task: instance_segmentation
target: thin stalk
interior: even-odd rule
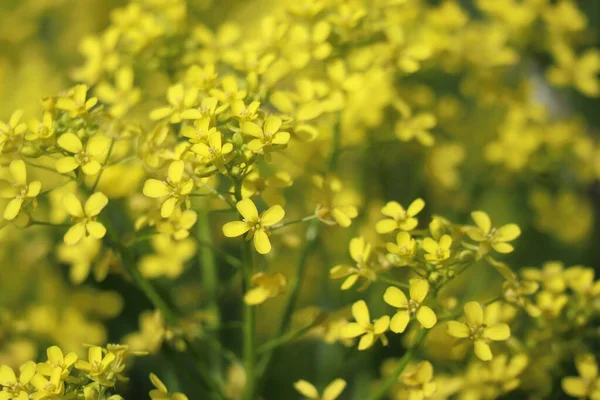
[[[389,278],[385,276],[378,276],[377,278],[382,281],[393,285],[407,289],[409,289],[409,285],[408,284],[399,282],[393,279]]]
[[[244,400],[256,400],[256,387],[257,389],[255,374],[256,358],[255,323],[255,311],[253,306],[249,305],[243,302],[243,319],[244,323],[243,330],[243,352],[244,366],[247,379],[243,397]],[[253,265],[252,256],[252,242],[248,241],[244,241],[243,246],[244,258],[244,265],[242,269],[244,294],[249,289],[251,279]]]
[[[429,331],[428,329],[421,329],[418,334],[412,347],[407,350],[400,360],[397,367],[378,387],[377,391],[366,400],[378,400],[384,398],[391,387],[397,382],[399,377],[413,357],[414,353],[421,344]]]
[[[312,329],[317,326],[323,322],[324,318],[316,318],[313,322],[305,326],[278,337],[266,343],[258,348],[257,352],[260,354],[270,351],[287,344],[301,337]]]
[[[305,222],[310,221],[317,218],[317,216],[313,214],[297,220],[295,220],[283,222],[279,224],[271,226],[270,229],[273,230],[281,228],[287,226],[291,225]]]
[[[102,175],[106,167],[105,165],[99,172],[93,185],[91,189],[92,194],[95,190],[100,181]],[[106,158],[106,161],[108,161],[112,153],[114,147],[115,141],[114,137],[111,141]]]

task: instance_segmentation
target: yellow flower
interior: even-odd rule
[[[346,387],[346,381],[340,378],[333,381],[327,385],[323,391],[321,396],[313,384],[305,380],[300,380],[294,383],[294,388],[302,395],[308,399],[313,400],[334,400],[338,398]]]
[[[510,328],[507,324],[501,323],[489,326],[484,323],[484,311],[478,302],[474,301],[465,304],[464,310],[466,322],[453,321],[449,321],[447,326],[448,334],[457,338],[467,338],[474,342],[474,348],[476,356],[483,361],[490,361],[493,357],[488,341],[502,341],[507,340],[510,336]]]
[[[390,328],[393,332],[398,333],[404,332],[411,318],[415,317],[424,328],[430,329],[437,323],[437,319],[436,315],[432,309],[422,304],[423,303],[429,291],[429,283],[425,280],[417,278],[412,278],[409,283],[410,301],[401,290],[396,287],[389,287],[384,294],[384,301],[388,304],[398,309],[397,313],[391,318]]]
[[[15,219],[26,200],[35,201],[35,197],[40,193],[41,187],[41,182],[37,181],[27,182],[27,174],[25,164],[23,160],[13,160],[9,166],[9,170],[13,183],[4,180],[0,180],[0,198],[11,199],[4,211],[4,219],[9,220]]]
[[[262,127],[253,122],[247,121],[243,123],[241,128],[242,132],[256,138],[248,142],[248,148],[254,152],[264,154],[269,160],[269,152],[273,146],[283,146],[287,144],[290,138],[290,133],[279,131],[283,122],[279,117],[273,116],[268,116],[265,120]]]
[[[90,236],[96,239],[100,239],[104,237],[106,233],[106,229],[103,224],[97,221],[97,217],[108,202],[108,198],[101,192],[96,192],[90,196],[83,207],[79,199],[73,194],[66,195],[63,199],[63,205],[65,209],[73,218],[74,225],[64,234],[64,243],[68,245],[73,245],[79,242],[83,237]]]
[[[514,240],[520,236],[521,232],[519,227],[515,224],[508,224],[495,229],[492,224],[488,214],[482,211],[475,211],[470,214],[477,226],[475,227],[471,226],[465,228],[465,232],[471,239],[482,243],[480,250],[483,254],[487,253],[491,248],[500,253],[509,253],[514,250],[513,246],[507,243]]]
[[[396,237],[396,243],[386,243],[386,248],[389,253],[386,258],[394,265],[399,267],[406,266],[411,264],[416,253],[417,245],[416,240],[407,232],[399,232]]]
[[[56,104],[56,108],[66,111],[72,118],[79,116],[83,116],[87,115],[89,110],[97,104],[98,99],[94,97],[87,99],[87,92],[89,89],[87,85],[80,84],[74,87],[64,96],[57,99]]]
[[[289,59],[293,67],[299,69],[305,67],[312,59],[319,60],[323,60],[329,56],[332,50],[332,46],[327,41],[331,31],[331,25],[325,21],[321,20],[315,24],[310,28],[303,24],[295,24],[290,30],[289,36],[290,46],[286,46],[287,53],[286,55]]]
[[[36,364],[30,361],[20,366],[19,371],[19,375],[18,379],[12,368],[6,365],[0,365],[0,399],[5,400],[25,400],[29,399],[29,385],[36,372]]]
[[[31,380],[31,384],[37,391],[33,394],[32,399],[38,400],[62,398],[65,389],[64,380],[62,377],[62,370],[59,366],[53,369],[49,379],[38,373],[35,374]]]
[[[421,247],[426,251],[425,258],[426,260],[433,264],[438,264],[449,258],[451,253],[450,248],[452,244],[452,238],[448,235],[444,235],[437,241],[428,237],[422,240]]]
[[[197,143],[190,149],[201,156],[204,163],[208,164],[212,163],[216,167],[223,173],[226,174],[225,164],[227,161],[223,158],[233,150],[233,144],[229,142],[222,144],[222,137],[220,131],[215,130],[210,133],[208,139],[208,143]]]
[[[256,101],[251,102],[247,107],[243,100],[237,100],[231,104],[231,112],[234,118],[238,119],[242,123],[246,121],[252,121],[259,117],[257,112],[260,106],[260,102]]]
[[[169,235],[160,234],[152,237],[152,244],[155,254],[146,255],[140,260],[139,269],[143,276],[150,279],[157,278],[161,276],[172,278],[178,277],[183,271],[185,262],[195,255],[196,247],[194,240],[187,239],[176,241],[172,240]]]
[[[83,372],[91,379],[96,382],[106,385],[110,387],[113,386],[116,378],[112,368],[116,358],[115,353],[106,351],[98,346],[91,346],[88,351],[88,360],[77,360],[74,367]]]
[[[246,240],[253,239],[254,246],[260,254],[268,254],[271,250],[271,244],[267,232],[267,228],[276,224],[283,219],[285,212],[281,206],[277,205],[271,207],[259,215],[256,207],[252,200],[248,199],[243,199],[236,204],[237,209],[243,218],[243,221],[235,221],[227,223],[223,226],[223,232],[226,237],[235,237],[240,236],[247,232]]]
[[[237,79],[233,76],[227,76],[222,79],[221,84],[222,89],[212,89],[209,91],[210,95],[218,99],[222,103],[226,106],[230,106],[234,103],[239,100],[243,100],[247,95],[247,90],[239,90]]]
[[[54,136],[54,123],[53,118],[51,113],[45,112],[43,116],[41,122],[35,119],[31,120],[27,123],[28,131],[25,135],[26,140],[34,141],[35,140],[41,140],[48,139]]]
[[[343,265],[337,265],[330,270],[330,278],[335,279],[346,278],[342,284],[341,289],[346,290],[351,289],[361,276],[366,280],[359,290],[365,290],[371,283],[377,279],[376,273],[371,265],[372,261],[372,246],[365,241],[364,237],[359,237],[351,239],[349,246],[350,255],[356,264],[355,266]]]
[[[108,150],[110,143],[108,138],[102,135],[95,135],[89,139],[84,147],[78,136],[69,132],[62,135],[58,138],[57,142],[60,147],[74,156],[66,156],[56,161],[56,170],[61,173],[68,173],[81,166],[84,175],[94,175],[98,173],[102,167],[101,163],[102,159],[100,157]]]
[[[411,203],[407,209],[397,202],[393,201],[387,203],[381,210],[382,214],[389,218],[381,220],[376,224],[376,231],[381,234],[386,234],[398,229],[404,231],[410,231],[416,228],[418,224],[418,219],[414,217],[423,210],[425,203],[420,197]]]
[[[258,305],[263,303],[267,300],[281,294],[286,285],[287,281],[284,275],[280,273],[270,274],[259,272],[261,273],[254,274],[252,278],[252,284],[256,287],[249,290],[244,296],[245,303],[251,305]]]
[[[370,348],[374,344],[376,340],[380,339],[385,347],[388,343],[385,333],[388,329],[390,324],[390,320],[389,316],[384,316],[372,322],[370,317],[369,310],[366,304],[363,300],[359,300],[352,305],[352,314],[356,322],[349,323],[342,327],[340,333],[343,338],[355,338],[361,336],[358,347],[359,350],[364,350]]]
[[[395,127],[395,134],[402,142],[408,142],[415,139],[422,145],[428,147],[432,146],[435,142],[435,138],[429,131],[436,126],[437,122],[435,116],[429,113],[421,113],[414,116],[399,120]]]
[[[169,393],[167,388],[163,382],[153,373],[150,373],[150,380],[155,388],[149,392],[149,395],[152,400],[188,400],[188,397],[184,394],[179,392]]]
[[[596,97],[600,95],[600,80],[597,75],[600,71],[600,51],[593,49],[588,50],[578,57],[568,45],[562,44],[554,46],[553,53],[556,63],[547,72],[547,77],[550,82],[558,86],[572,86],[585,95],[591,97]]]
[[[524,278],[530,281],[535,281],[542,282],[545,290],[555,293],[561,293],[565,291],[566,287],[566,281],[562,262],[553,261],[544,263],[542,269],[534,268],[524,268],[521,272]]]
[[[168,106],[155,109],[150,113],[149,118],[152,120],[159,120],[169,118],[169,122],[173,124],[179,123],[184,119],[197,119],[202,117],[201,113],[193,107],[197,104],[198,96],[198,89],[194,88],[188,88],[186,89],[182,83],[178,83],[169,87],[167,91],[167,99],[170,105]]]
[[[334,177],[324,177],[316,174],[313,178],[313,182],[319,190],[319,201],[317,205],[315,213],[320,220],[325,223],[331,225],[337,224],[342,227],[346,228],[350,226],[353,219],[358,216],[358,211],[356,206],[344,203],[344,195],[342,192],[342,184],[340,180]]]
[[[433,365],[428,361],[422,361],[413,368],[414,369],[408,370],[402,374],[401,379],[403,385],[402,392],[407,396],[401,398],[406,398],[409,400],[421,400],[430,398],[436,392],[437,384],[433,379]]]
[[[157,230],[161,233],[171,235],[176,240],[183,240],[189,236],[189,232],[197,220],[197,213],[192,210],[187,210],[183,211],[180,209],[175,209],[172,215],[167,219],[157,222]]]
[[[143,189],[143,194],[152,198],[162,198],[161,215],[164,218],[169,218],[180,204],[188,199],[188,196],[194,187],[192,179],[183,179],[185,165],[183,161],[178,160],[172,162],[169,166],[166,180],[162,181],[155,179],[148,179],[145,183]]]
[[[99,83],[96,89],[96,93],[103,102],[110,104],[109,113],[116,118],[122,118],[128,111],[128,110],[139,102],[141,95],[141,90],[134,87],[134,75],[132,67],[121,67],[115,74],[115,84],[114,86],[107,82],[103,82]]]
[[[598,371],[598,365],[593,355],[589,353],[577,356],[575,360],[575,365],[579,374],[578,378],[570,376],[562,379],[562,389],[571,397],[595,399],[600,398],[600,377]]]
[[[16,110],[10,117],[8,124],[0,121],[0,153],[5,153],[16,150],[23,134],[27,128],[26,124],[19,122],[24,112],[21,110]]]
[[[47,350],[48,361],[37,365],[37,373],[46,376],[51,376],[54,371],[57,367],[61,369],[61,379],[66,379],[69,375],[73,366],[78,358],[77,354],[73,352],[64,355],[61,349],[56,346],[50,346]]]
[[[204,143],[208,142],[208,139],[211,134],[216,131],[216,127],[210,127],[211,122],[211,118],[207,117],[202,118],[198,119],[194,122],[194,126],[187,125],[182,128],[181,132],[182,136],[187,137],[191,144]]]

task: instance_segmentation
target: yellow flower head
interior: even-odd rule
[[[398,121],[395,128],[395,134],[402,142],[408,142],[415,139],[422,145],[428,147],[432,146],[435,142],[435,139],[430,130],[436,126],[437,121],[434,115],[429,113],[421,113],[413,117],[409,117]]]
[[[418,220],[414,217],[423,210],[425,203],[422,199],[418,198],[411,203],[407,209],[397,202],[393,201],[387,203],[381,210],[382,214],[390,218],[383,219],[376,224],[376,229],[378,233],[383,234],[392,232],[395,230],[410,231],[416,228],[418,224]]]
[[[150,380],[155,388],[149,392],[149,395],[152,400],[188,400],[188,397],[184,394],[179,392],[169,393],[166,386],[154,373],[150,373]]]
[[[401,379],[402,383],[404,386],[402,391],[407,393],[407,398],[411,400],[422,399],[428,399],[434,394],[437,388],[437,384],[433,379],[433,365],[428,361],[422,361],[413,368],[402,374]]]
[[[509,253],[514,250],[513,246],[507,243],[514,240],[520,236],[521,232],[519,227],[515,224],[508,224],[498,228],[494,228],[487,213],[480,211],[473,211],[471,215],[477,226],[475,227],[471,226],[465,228],[465,232],[471,239],[483,243],[479,250],[484,254],[488,252],[490,247],[500,253]]]
[[[305,380],[300,380],[294,383],[294,388],[303,396],[308,399],[313,400],[334,400],[338,398],[346,387],[346,381],[342,379],[338,378],[333,381],[326,386],[321,395],[313,384]]]
[[[18,379],[13,369],[6,365],[0,365],[0,398],[8,400],[22,400],[29,399],[29,385],[36,372],[36,364],[30,361],[20,366],[19,371],[19,375]]]
[[[13,181],[12,183],[4,180],[0,180],[0,198],[11,199],[4,211],[4,219],[9,220],[15,219],[19,213],[25,201],[34,201],[35,197],[40,193],[41,187],[41,182],[37,181],[27,182],[27,174],[25,164],[23,160],[13,160],[9,166],[9,171]]]
[[[478,302],[473,301],[465,304],[464,310],[466,322],[453,321],[449,321],[447,327],[449,335],[458,338],[467,338],[473,342],[475,353],[480,360],[487,361],[491,360],[493,357],[488,341],[502,341],[507,340],[510,336],[510,328],[507,324],[501,323],[489,326],[484,323],[484,310]]]
[[[88,351],[88,360],[77,360],[74,367],[85,373],[91,379],[102,384],[107,384],[107,386],[113,386],[116,378],[112,368],[116,358],[115,353],[106,351],[106,350],[98,346],[91,346]]]
[[[280,131],[282,123],[281,118],[271,115],[266,118],[262,127],[253,122],[247,121],[242,124],[241,131],[246,134],[254,138],[248,144],[249,149],[254,152],[264,154],[268,161],[269,159],[269,152],[273,150],[273,146],[285,146],[289,141],[291,135],[287,132]]]
[[[104,237],[106,233],[106,229],[103,224],[97,221],[97,217],[108,202],[108,198],[101,192],[96,192],[89,197],[84,207],[78,198],[73,194],[66,195],[63,199],[63,205],[68,214],[72,216],[74,224],[64,235],[64,242],[68,245],[73,245],[79,242],[83,237],[90,236],[96,239],[100,239]]]
[[[56,104],[56,108],[67,112],[70,117],[86,116],[91,108],[92,108],[98,103],[98,99],[94,97],[87,99],[88,85],[78,85],[73,88],[65,95],[57,99]]]
[[[144,195],[153,198],[162,198],[161,213],[162,218],[169,218],[173,213],[176,207],[187,200],[189,195],[193,189],[194,185],[192,179],[184,179],[185,162],[178,160],[172,162],[169,166],[166,180],[162,181],[155,179],[148,179],[144,184],[143,191]]]
[[[37,364],[37,373],[48,377],[52,376],[54,371],[57,367],[61,369],[61,379],[66,379],[69,375],[73,366],[78,358],[77,354],[73,352],[64,355],[61,349],[57,346],[52,346],[47,349],[47,355],[48,359],[47,362]]]
[[[338,179],[334,177],[324,177],[320,175],[314,175],[313,181],[319,191],[319,199],[315,213],[320,220],[325,223],[331,225],[337,224],[342,227],[346,228],[350,226],[353,219],[358,216],[358,211],[356,206],[344,202],[344,197],[342,191],[342,182]]]
[[[101,156],[107,152],[110,145],[108,138],[102,135],[96,135],[90,138],[84,147],[82,142],[78,136],[73,133],[68,132],[60,136],[57,141],[58,145],[73,156],[65,156],[56,161],[56,170],[61,173],[68,173],[80,167],[85,175],[94,175],[98,173],[102,167],[102,160]]]
[[[452,244],[452,240],[451,236],[447,235],[443,235],[438,241],[428,237],[422,240],[421,247],[426,251],[425,258],[426,260],[433,264],[439,264],[448,259],[451,253],[450,248]]]
[[[167,92],[167,99],[169,103],[169,106],[154,109],[148,117],[152,120],[161,120],[169,117],[170,124],[176,124],[185,119],[197,119],[202,117],[200,111],[194,108],[196,106],[198,98],[198,89],[194,88],[185,88],[181,82],[170,87]]]
[[[417,278],[412,278],[409,285],[410,301],[401,290],[396,287],[389,287],[384,294],[384,301],[388,304],[398,309],[397,313],[391,318],[390,329],[396,333],[400,333],[404,332],[411,318],[415,317],[424,328],[431,329],[437,322],[437,318],[435,313],[429,306],[422,305],[429,291],[429,284],[426,280]]]
[[[349,323],[342,327],[340,333],[343,338],[352,338],[361,337],[358,347],[359,350],[364,350],[370,348],[374,344],[376,340],[380,339],[385,347],[388,342],[385,332],[388,330],[390,324],[390,320],[389,316],[384,316],[372,322],[371,321],[369,310],[366,304],[363,300],[359,300],[352,305],[352,314],[356,322]]]
[[[0,153],[7,153],[17,149],[23,135],[27,128],[26,124],[20,122],[23,112],[22,110],[16,110],[10,117],[8,124],[0,121]]]
[[[398,232],[396,239],[396,243],[386,243],[386,248],[389,253],[386,258],[394,265],[400,267],[402,266],[406,266],[411,264],[416,253],[417,247],[417,241],[407,232]]]
[[[223,174],[228,173],[223,165],[227,162],[224,156],[228,155],[233,149],[233,144],[229,142],[223,144],[221,132],[214,130],[209,134],[207,143],[197,143],[190,149],[195,153],[199,154],[202,158],[202,162],[215,165]]]
[[[579,377],[573,377],[571,376],[563,378],[562,383],[563,390],[570,396],[578,398],[582,398],[597,399],[600,395],[600,376],[598,370],[598,365],[593,355],[589,353],[578,355],[575,360],[575,364]]]
[[[330,278],[335,279],[346,278],[342,284],[341,289],[347,290],[354,286],[360,277],[366,280],[359,290],[365,290],[371,283],[377,279],[376,273],[373,268],[372,245],[365,241],[364,237],[358,237],[351,240],[349,245],[349,249],[351,257],[355,262],[355,266],[343,265],[337,265],[330,270]]]
[[[247,233],[246,240],[253,239],[254,246],[259,254],[268,254],[271,250],[271,244],[267,232],[267,228],[276,224],[282,220],[285,214],[284,209],[278,205],[271,207],[259,215],[256,207],[252,200],[248,199],[243,199],[236,204],[237,209],[243,218],[243,221],[235,221],[227,223],[223,226],[223,232],[226,237],[236,237]]]
[[[248,291],[244,296],[245,303],[251,305],[258,305],[263,303],[267,300],[281,294],[287,283],[287,281],[284,275],[280,273],[270,274],[259,272],[252,277],[252,285],[256,286]]]

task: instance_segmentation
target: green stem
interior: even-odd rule
[[[256,400],[256,381],[255,368],[256,364],[255,321],[255,310],[253,306],[249,305],[243,302],[243,318],[244,322],[243,331],[243,350],[244,366],[246,374],[246,385],[243,398],[245,400]],[[243,293],[247,291],[251,283],[252,271],[253,266],[252,257],[252,241],[244,241],[243,246],[244,258],[244,265],[242,269],[243,279]]]
[[[382,281],[393,285],[399,287],[406,288],[404,289],[409,289],[409,285],[405,283],[402,283],[390,278],[380,275],[377,278]]]
[[[258,348],[257,352],[260,354],[264,353],[268,351],[272,351],[277,348],[287,344],[301,337],[306,333],[323,322],[324,318],[322,316],[317,318],[311,323],[303,327],[276,338],[266,343]]]
[[[30,224],[32,226],[37,225],[42,226],[61,227],[69,227],[72,225],[68,224],[57,224],[49,222],[43,221],[31,221]]]
[[[297,220],[287,221],[270,227],[270,230],[273,230],[278,229],[287,226],[313,220],[317,218],[317,216],[313,214]]]
[[[398,379],[412,358],[416,350],[421,344],[430,330],[425,329],[421,329],[415,339],[413,346],[407,350],[400,360],[398,365],[394,371],[379,385],[377,391],[366,400],[378,400],[383,398],[394,384],[398,382]]]
[[[99,172],[93,185],[91,189],[92,194],[95,190],[100,181],[102,175],[106,167],[105,165]],[[106,161],[108,161],[110,157],[114,147],[115,141],[114,137],[111,141],[106,158]]]
[[[201,246],[198,252],[198,262],[202,279],[203,286],[206,296],[207,304],[206,308],[214,317],[208,327],[218,332],[221,321],[221,316],[217,301],[217,293],[219,282],[216,265],[211,233],[209,214],[205,211],[207,207],[206,201],[200,201],[198,207],[198,220],[196,226],[196,232],[198,240],[206,244],[206,246]],[[210,366],[214,376],[219,380],[221,373],[221,359],[219,353],[214,351],[209,351],[208,357]]]

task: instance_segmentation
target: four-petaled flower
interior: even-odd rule
[[[82,142],[78,136],[69,132],[62,135],[58,138],[57,142],[60,147],[74,156],[66,156],[56,161],[56,170],[61,173],[68,173],[81,166],[84,175],[94,175],[98,173],[102,166],[100,157],[109,149],[109,139],[102,135],[97,135],[90,138],[84,147]]]
[[[411,318],[415,317],[424,328],[430,329],[436,324],[437,320],[436,314],[429,306],[422,305],[429,291],[429,283],[425,280],[417,278],[412,278],[409,283],[410,301],[401,290],[396,287],[389,287],[384,294],[384,301],[388,304],[398,309],[397,313],[391,318],[390,328],[393,332],[398,333],[404,332]]]
[[[114,383],[115,375],[112,371],[112,366],[115,361],[116,357],[115,353],[111,352],[107,352],[104,356],[104,350],[98,346],[91,346],[88,351],[88,360],[77,360],[74,367],[87,374],[89,378],[97,382],[104,383],[108,383],[111,387]]]
[[[493,357],[488,341],[502,341],[507,340],[510,336],[510,327],[506,324],[500,323],[489,326],[484,322],[484,310],[478,302],[473,301],[465,304],[464,311],[466,322],[454,321],[449,321],[447,327],[449,335],[458,338],[467,338],[474,342],[474,350],[477,357],[484,361],[490,361]]]
[[[61,370],[61,378],[66,379],[69,375],[74,364],[78,358],[77,354],[73,352],[64,355],[61,349],[57,346],[52,346],[47,349],[48,362],[39,363],[37,367],[37,372],[42,375],[47,376],[51,376],[55,368],[59,367]]]
[[[483,243],[480,252],[484,254],[490,251],[490,247],[499,253],[509,253],[514,250],[513,246],[507,243],[516,239],[521,233],[520,228],[515,224],[507,224],[498,228],[493,228],[490,218],[487,213],[480,211],[475,211],[470,214],[477,226],[470,226],[465,228],[465,232],[471,239]]]
[[[425,203],[420,197],[411,203],[407,209],[397,202],[393,201],[387,203],[381,210],[382,214],[390,218],[388,218],[381,220],[376,224],[376,231],[381,234],[389,233],[395,230],[410,231],[416,228],[418,224],[418,220],[414,217],[423,210]]]
[[[237,209],[243,218],[243,221],[235,221],[227,223],[223,226],[223,232],[226,237],[235,237],[243,235],[247,232],[246,240],[253,239],[254,246],[260,254],[268,254],[271,250],[271,244],[267,232],[267,228],[276,224],[283,219],[285,212],[281,206],[277,205],[271,207],[259,215],[256,207],[252,200],[248,199],[243,199],[236,204]]]
[[[29,399],[29,392],[27,389],[36,372],[36,365],[34,362],[30,361],[20,366],[19,371],[19,375],[18,379],[12,368],[6,365],[0,365],[0,399],[5,400],[25,400]]]
[[[428,361],[422,361],[413,368],[409,369],[400,377],[403,385],[402,392],[406,392],[407,396],[401,398],[406,398],[410,400],[417,400],[428,399],[433,395],[437,388],[437,383],[433,379],[433,365]]]
[[[168,219],[173,213],[176,207],[187,199],[193,188],[193,181],[190,179],[183,179],[185,165],[183,161],[178,160],[172,162],[169,166],[166,180],[162,181],[155,179],[148,179],[145,183],[143,189],[143,194],[152,198],[163,198],[161,209],[161,216]]]
[[[88,85],[80,84],[71,89],[66,96],[60,97],[56,102],[56,108],[66,111],[72,118],[79,116],[83,116],[87,115],[89,110],[97,104],[98,98],[94,97],[87,99]]]
[[[9,220],[15,219],[21,209],[24,202],[29,199],[34,199],[40,193],[41,187],[41,182],[37,181],[27,182],[26,166],[23,160],[13,160],[9,166],[9,171],[14,183],[3,180],[0,180],[0,198],[11,199],[4,211],[4,219]]]
[[[150,373],[150,380],[155,388],[149,392],[149,395],[152,400],[188,400],[188,397],[184,394],[180,392],[176,392],[170,393],[169,392],[166,386],[154,373]]]
[[[426,260],[433,264],[438,264],[442,262],[450,257],[450,248],[452,244],[452,238],[448,235],[444,235],[437,241],[428,237],[422,240],[421,247],[426,251],[425,258]]]
[[[363,290],[370,285],[370,283],[377,279],[376,273],[371,265],[372,261],[372,248],[371,244],[366,242],[363,236],[362,237],[354,238],[350,241],[349,249],[351,257],[355,262],[356,266],[342,265],[337,265],[330,270],[330,278],[335,279],[346,278],[342,284],[341,289],[346,290],[351,289],[361,276],[366,280],[359,290]]]
[[[73,218],[74,225],[64,234],[64,243],[68,245],[73,245],[79,242],[84,236],[90,236],[96,239],[100,239],[104,237],[106,233],[106,229],[104,225],[96,220],[101,211],[108,204],[108,199],[102,192],[96,192],[90,196],[83,207],[81,201],[73,194],[66,195],[63,199],[63,205],[65,209]]]
[[[343,338],[353,338],[361,336],[358,347],[359,350],[364,350],[370,348],[374,344],[377,339],[381,340],[384,346],[387,346],[388,342],[385,332],[388,330],[390,324],[390,320],[389,316],[384,316],[372,322],[371,321],[369,310],[366,304],[363,300],[359,300],[352,305],[352,314],[356,322],[349,323],[342,327],[340,333]]]
[[[318,391],[314,385],[309,382],[305,380],[300,380],[294,383],[294,388],[301,394],[305,397],[310,400],[334,400],[338,398],[346,387],[346,381],[340,378],[333,381],[327,385],[323,391],[322,396]]]
[[[562,379],[562,388],[568,395],[582,399],[587,398],[595,400],[600,398],[600,377],[598,369],[598,365],[593,355],[589,353],[578,355],[575,360],[575,366],[579,374],[579,377],[569,376]]]
[[[233,149],[233,144],[229,142],[222,144],[222,137],[220,131],[214,130],[209,135],[207,143],[200,142],[192,146],[191,150],[201,156],[203,162],[207,164],[211,163],[223,173],[226,174],[227,172],[224,165],[225,163],[224,156],[230,153]]]
[[[255,274],[252,278],[252,283],[255,287],[249,290],[244,296],[245,303],[251,305],[258,305],[263,303],[269,299],[277,296],[282,293],[287,283],[287,281],[284,275],[280,273],[270,274],[261,272]]]
[[[202,117],[201,112],[193,108],[196,104],[198,99],[198,88],[190,88],[186,89],[183,84],[179,83],[169,87],[167,91],[167,99],[170,105],[168,106],[155,109],[150,113],[149,118],[152,120],[160,120],[165,118],[169,118],[169,122],[173,124],[179,123],[184,119],[196,119]]]
[[[268,158],[268,152],[273,145],[286,145],[290,138],[290,133],[278,130],[281,128],[282,122],[281,118],[274,116],[268,116],[265,120],[262,127],[253,122],[247,121],[243,123],[241,128],[242,132],[256,138],[248,142],[248,148],[254,152],[264,154]]]
[[[386,258],[394,265],[400,267],[409,265],[416,253],[417,245],[416,240],[407,232],[399,232],[396,237],[396,243],[391,243],[393,242],[386,243],[386,248],[389,253]]]

